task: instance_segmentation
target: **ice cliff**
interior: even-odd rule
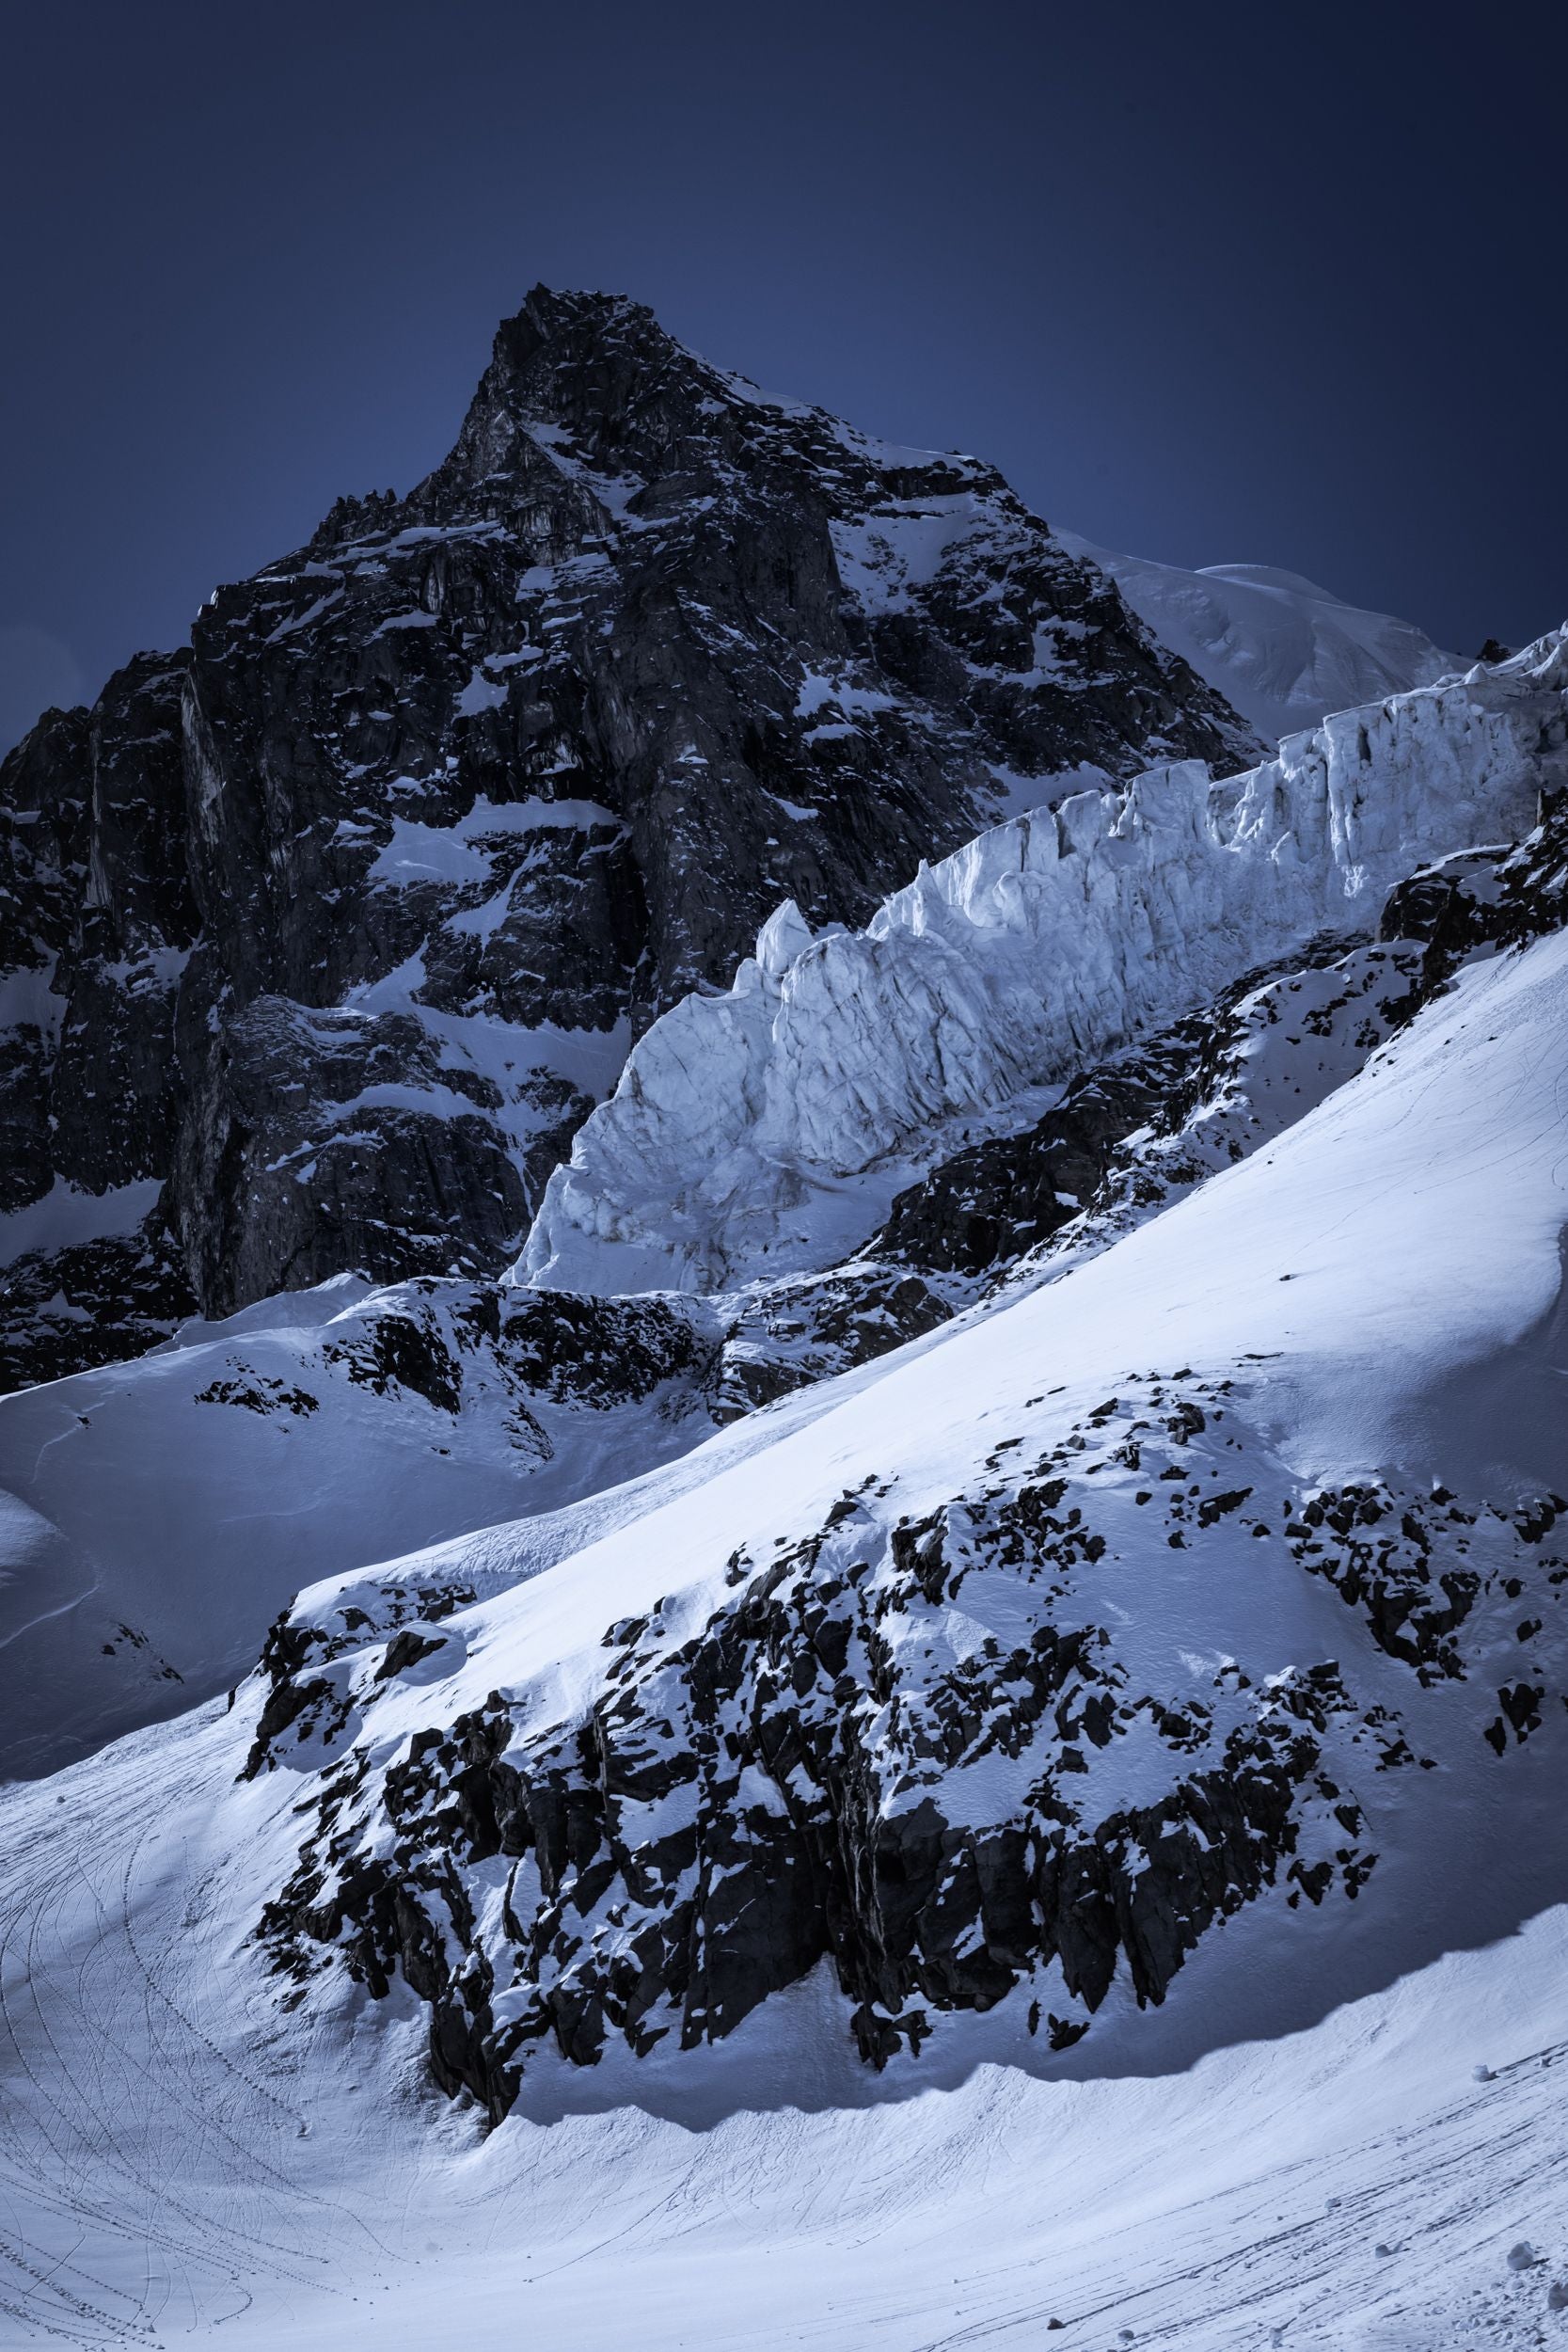
[[[589,1290],[712,1289],[816,1260],[844,1244],[858,1214],[854,1181],[895,1160],[906,1143],[1067,1076],[1075,1062],[1187,1010],[1242,974],[1324,930],[1353,934],[1371,926],[1388,886],[1423,859],[1528,830],[1538,801],[1568,773],[1568,631],[1555,631],[1504,664],[1332,717],[1246,773],[1215,784],[1196,760],[1156,766],[1121,789],[1085,792],[991,829],[888,898],[863,930],[813,936],[792,902],[774,912],[726,994],[689,994],[640,1039],[613,1094],[579,1130],[569,1163],[554,1173],[517,1271],[535,1283]],[[882,1203],[869,1183],[861,1230],[869,1231]]]

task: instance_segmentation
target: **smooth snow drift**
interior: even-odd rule
[[[1443,651],[1409,622],[1351,606],[1296,573],[1245,563],[1192,570],[1106,550],[1069,532],[1057,531],[1064,543],[1111,574],[1132,610],[1271,741],[1319,723],[1332,713],[1435,682],[1471,667],[1469,660]]]

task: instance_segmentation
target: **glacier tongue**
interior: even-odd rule
[[[725,995],[687,997],[651,1026],[634,1049],[615,1093],[579,1130],[570,1163],[554,1172],[517,1271],[520,1279],[579,1290],[710,1289],[816,1263],[865,1232],[884,1204],[874,1174],[915,1136],[991,1110],[1024,1088],[1063,1077],[1077,1061],[1184,1012],[1250,968],[1326,930],[1353,933],[1374,923],[1384,892],[1423,859],[1528,830],[1540,795],[1568,780],[1568,628],[1500,665],[1331,717],[1245,774],[1216,784],[1196,760],[1152,768],[1122,790],[1085,793],[988,831],[886,900],[863,931],[812,938],[792,904],[775,913]]]

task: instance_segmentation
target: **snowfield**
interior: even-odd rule
[[[1111,574],[1127,602],[1163,642],[1172,645],[1253,724],[1266,742],[1320,723],[1324,716],[1441,680],[1471,666],[1468,661],[1440,649],[1412,624],[1347,604],[1298,574],[1267,565],[1234,564],[1189,569],[1108,551],[1070,532],[1057,532],[1064,543]]]
[[[232,1910],[232,1857],[212,1829],[211,1779],[235,1754],[223,1719],[209,1714],[76,1768],[64,1820],[47,1784],[14,1793],[4,1884],[7,2132],[0,2140],[0,2328],[8,2344],[218,2344],[318,2352],[373,2345],[407,2352],[459,2339],[486,2352],[531,2344],[847,2348],[869,2341],[904,2352],[1042,2344],[1111,2348],[1124,2340],[1194,2352],[1286,2344],[1323,2352],[1413,2352],[1554,2340],[1547,2294],[1568,2266],[1568,2156],[1562,2122],[1568,1913],[1554,1910],[1482,1950],[1461,1950],[1302,2031],[1216,2049],[1188,2066],[1056,2080],[986,2062],[959,2084],[922,2087],[918,2060],[871,2096],[832,2062],[832,2003],[814,1983],[681,2086],[650,2061],[603,2082],[591,2110],[548,2098],[487,2137],[431,2092],[406,1997],[388,2016],[360,2000],[282,2032]],[[1516,2273],[1507,2258],[1525,2240],[1543,2259]]]
[[[460,1417],[387,1375],[374,1343],[404,1295],[341,1278],[188,1330],[169,1349],[0,1399],[0,1442],[11,1492],[0,1495],[0,1772],[36,1772],[232,1684],[251,1668],[268,1622],[299,1589],[323,1576],[531,1512],[542,1516],[685,1450],[712,1424],[680,1378],[679,1344],[614,1400],[533,1398],[523,1415],[503,1379],[469,1378]],[[448,1286],[459,1313],[472,1294],[456,1282]]]

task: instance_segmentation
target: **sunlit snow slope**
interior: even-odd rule
[[[1309,2346],[1323,2352],[1550,2342],[1552,2285],[1568,2279],[1565,1944],[1563,1430],[1568,935],[1479,960],[1351,1081],[1281,1136],[1063,1278],[656,1471],[623,1518],[518,1583],[493,1575],[496,1537],[448,1547],[438,1597],[398,1567],[310,1594],[240,1694],[0,1798],[6,2124],[0,2147],[0,2305],[18,2342],[418,2345],[993,2346]]]

